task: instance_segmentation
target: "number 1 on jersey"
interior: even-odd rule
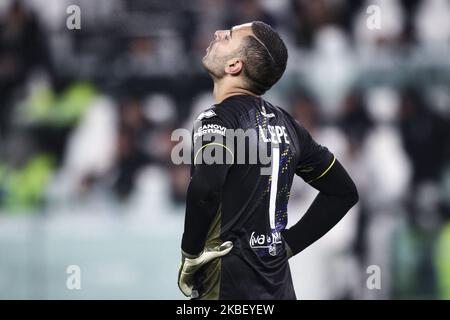
[[[280,154],[278,145],[272,148],[272,159],[271,180],[270,193],[269,214],[270,226],[273,231],[276,226],[275,217],[276,209],[277,187],[278,183],[279,165]]]

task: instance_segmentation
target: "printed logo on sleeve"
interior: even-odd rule
[[[197,120],[207,119],[215,116],[216,116],[216,113],[212,110],[208,110],[203,112],[197,117],[196,121]]]

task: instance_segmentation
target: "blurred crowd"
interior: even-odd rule
[[[182,212],[189,175],[189,165],[174,165],[170,160],[172,148],[177,142],[171,140],[171,134],[176,127],[190,129],[195,115],[214,104],[211,81],[201,66],[201,59],[216,30],[255,20],[266,21],[278,30],[288,46],[289,58],[286,74],[265,98],[288,111],[313,134],[316,140],[330,148],[353,176],[360,192],[360,202],[333,232],[320,241],[320,254],[303,263],[320,264],[325,272],[311,275],[312,283],[328,285],[328,289],[317,295],[323,298],[441,298],[450,299],[450,1],[446,0],[313,0],[194,0],[188,1],[126,0],[7,0],[0,3],[0,211],[4,214],[41,214],[49,207],[92,200],[101,197],[120,206],[140,196],[148,215],[164,208],[170,214]],[[290,207],[290,223],[294,223],[311,203],[316,191],[298,181],[294,184]],[[381,267],[384,291],[368,290],[366,285],[368,265]],[[81,29],[68,30],[66,8],[73,3],[81,8]],[[366,21],[374,12],[366,9],[371,5],[378,7],[381,19],[379,28],[370,27]]]

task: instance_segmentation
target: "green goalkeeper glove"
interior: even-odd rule
[[[215,259],[223,256],[227,254],[232,250],[233,244],[231,241],[227,241],[215,247],[211,248],[206,247],[200,255],[196,256],[188,255],[182,251],[182,258],[181,265],[179,270],[178,279],[178,284],[179,288],[185,296],[194,298],[198,298],[198,292],[193,291],[194,277],[195,273],[203,266],[209,262]]]

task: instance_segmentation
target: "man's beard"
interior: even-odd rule
[[[222,79],[225,75],[225,72],[223,67],[224,63],[221,62],[223,61],[213,61],[210,57],[206,56],[202,59],[202,64],[204,68],[209,74],[213,79],[214,81]]]

